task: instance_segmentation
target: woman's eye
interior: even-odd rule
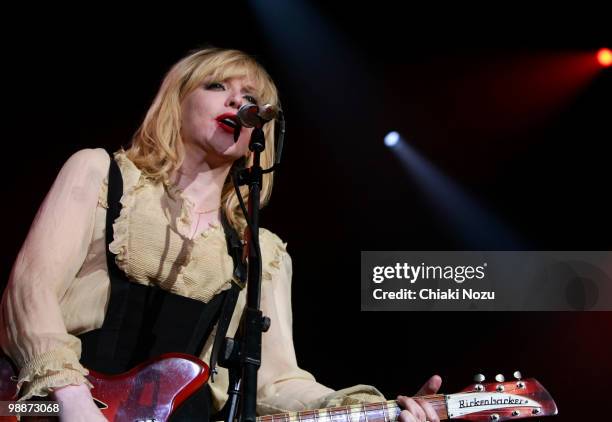
[[[206,89],[225,89],[224,85],[221,83],[217,82],[213,82],[206,85]]]
[[[244,98],[248,101],[253,104],[258,104],[258,102],[256,98],[252,96],[248,95],[247,94]]]

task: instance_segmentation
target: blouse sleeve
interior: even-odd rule
[[[25,241],[16,259],[2,299],[0,317],[0,347],[9,355],[20,370],[18,377],[18,387],[22,400],[35,396],[46,396],[53,388],[74,384],[89,384],[84,376],[88,372],[79,362],[81,347],[79,339],[67,333],[60,306],[61,299],[74,279],[85,259],[92,236],[99,191],[109,163],[108,155],[101,149],[86,149],[76,153],[67,160],[38,211]]]
[[[291,286],[292,266],[291,259],[280,239],[275,236],[276,259],[272,259],[267,272],[264,267],[262,288],[261,307],[264,315],[269,316],[272,322],[269,329],[262,337],[262,363],[258,375],[258,391],[257,408],[258,414],[268,414],[370,402],[380,402],[386,399],[374,386],[359,385],[336,391],[317,382],[313,375],[298,367],[292,336]]]

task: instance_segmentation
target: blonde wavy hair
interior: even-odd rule
[[[181,134],[181,103],[186,96],[206,83],[214,81],[224,81],[231,78],[244,77],[250,81],[256,89],[255,93],[262,104],[267,103],[280,106],[277,88],[266,70],[252,57],[242,51],[216,48],[207,48],[192,52],[174,65],[165,77],[158,92],[141,125],[134,135],[126,152],[129,159],[148,177],[155,181],[167,183],[174,172],[179,169],[184,159],[185,151]],[[222,191],[221,206],[230,224],[241,233],[246,224],[231,180],[231,174],[235,166],[249,166],[252,161],[252,154],[235,162],[224,184]],[[266,139],[266,148],[261,157],[261,164],[264,169],[273,165],[275,156],[274,143],[274,125],[268,124],[263,128]],[[266,173],[263,178],[260,200],[260,208],[267,204],[270,198],[273,184],[273,173]],[[240,190],[245,199],[249,189],[243,185]]]

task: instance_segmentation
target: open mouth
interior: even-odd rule
[[[227,133],[233,136],[234,143],[238,142],[242,130],[242,126],[239,122],[235,114],[226,113],[217,117],[216,119],[220,128]]]
[[[220,127],[225,131],[229,133],[234,134],[237,130],[240,131],[240,125],[238,122],[236,117],[231,115],[222,115],[216,119]]]

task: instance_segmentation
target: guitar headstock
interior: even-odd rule
[[[495,377],[495,382],[485,382],[485,376],[477,375],[474,382],[459,393],[446,396],[449,418],[479,422],[506,421],[537,417],[555,415],[559,412],[553,399],[543,386],[535,379],[523,379],[518,371],[514,373],[515,381],[505,381],[504,377],[500,374]]]

